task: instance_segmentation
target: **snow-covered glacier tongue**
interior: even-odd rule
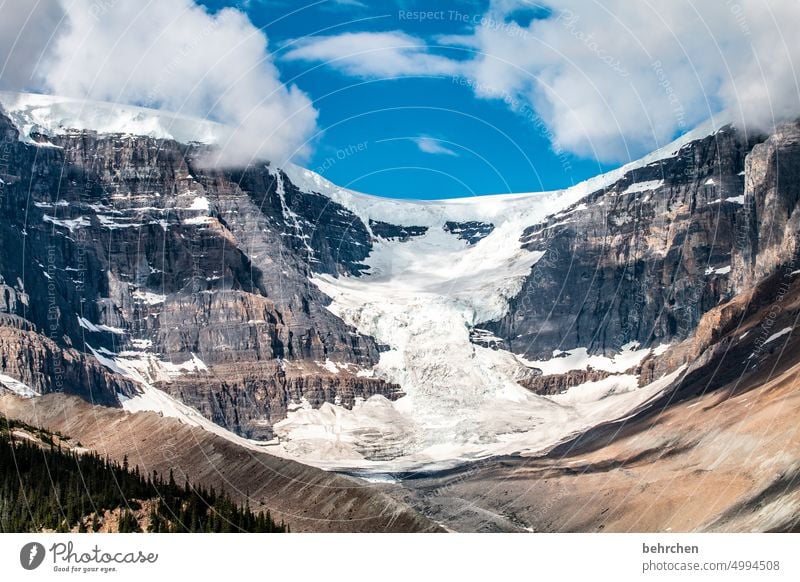
[[[179,174],[166,162],[164,175],[181,177],[176,196],[157,197],[173,184],[163,181],[135,196],[108,196],[103,204],[84,204],[77,190],[69,200],[36,200],[33,208],[48,210],[41,220],[63,232],[64,240],[82,228],[137,239],[148,225],[159,237],[169,232],[178,250],[192,251],[193,236],[230,249],[268,275],[268,289],[240,293],[233,284],[247,283],[252,270],[233,271],[228,283],[215,272],[202,273],[202,302],[188,301],[181,276],[164,289],[164,271],[141,265],[160,285],[129,285],[130,297],[120,292],[120,306],[159,312],[191,318],[197,307],[229,317],[238,327],[225,337],[243,350],[230,363],[214,351],[217,344],[185,342],[161,333],[161,324],[125,328],[115,319],[70,318],[76,325],[106,342],[86,348],[100,365],[140,390],[120,391],[125,409],[158,411],[263,450],[329,469],[392,472],[447,466],[496,455],[541,452],[600,423],[620,419],[661,394],[682,371],[678,369],[647,384],[630,371],[659,348],[627,341],[614,353],[570,339],[556,353],[549,339],[535,357],[494,337],[517,338],[494,324],[514,316],[535,328],[539,311],[515,312],[514,302],[530,287],[532,270],[545,267],[551,232],[575,226],[576,217],[592,215],[600,232],[606,217],[618,239],[632,236],[637,210],[653,197],[653,215],[675,216],[673,189],[656,162],[671,160],[677,173],[699,153],[682,147],[715,133],[709,124],[641,160],[563,191],[432,201],[395,200],[365,195],[335,186],[317,174],[292,165],[255,167],[250,192],[224,173],[206,174],[181,161]],[[110,136],[100,142],[111,151],[137,134],[160,142],[141,142],[141,152],[157,152],[165,146],[183,161],[172,140],[214,146],[225,132],[217,124],[146,110],[42,96],[0,94],[4,112],[19,130],[24,147],[51,155],[87,130]],[[309,338],[337,337],[335,351],[319,342],[306,358],[290,356],[293,339],[257,354],[248,339],[276,327],[266,320],[284,313],[298,313]],[[709,184],[710,169],[695,172],[701,185],[684,190],[696,192],[707,213],[738,208],[732,178]],[[231,394],[248,393],[250,383],[278,395],[256,410],[256,395],[226,404],[224,420],[209,413],[208,401],[216,405],[225,380],[218,371],[248,367],[248,377],[231,383]],[[697,274],[719,296],[731,257],[715,251]],[[290,304],[295,297],[308,300],[314,313],[305,315]],[[196,374],[195,343],[206,351],[196,361],[208,363],[208,374]],[[294,369],[293,387],[278,385],[286,364]],[[560,375],[581,377],[562,394]],[[246,310],[280,300],[257,318]],[[349,224],[356,233],[334,255]],[[160,212],[178,212],[174,221],[155,219]],[[335,383],[338,387],[318,399],[313,395]],[[666,252],[659,239],[653,241],[655,255]],[[244,295],[242,312],[229,303]],[[231,421],[244,413],[249,419],[240,426]],[[544,378],[547,391],[530,387]],[[548,307],[553,297],[533,297]],[[225,319],[215,329],[234,330]],[[596,324],[595,312],[590,312],[587,328]],[[124,263],[120,277],[135,268]],[[177,378],[186,391],[166,381]],[[148,223],[135,217],[154,213]],[[283,266],[272,257],[289,257]]]
[[[639,388],[637,375],[624,374],[653,351],[631,343],[615,358],[591,355],[593,368],[615,370],[615,375],[570,389],[568,394],[540,397],[518,383],[547,366],[502,349],[492,349],[470,339],[481,323],[501,318],[544,252],[524,250],[521,240],[527,228],[580,205],[583,197],[618,181],[634,164],[563,191],[439,201],[402,201],[374,198],[336,187],[313,173],[293,166],[285,173],[299,189],[321,193],[345,206],[369,225],[387,223],[416,228],[416,236],[397,238],[376,236],[366,273],[359,277],[316,274],[311,281],[333,300],[328,309],[363,334],[388,347],[373,370],[364,372],[400,385],[406,395],[394,402],[379,395],[357,402],[351,410],[328,402],[319,408],[300,407],[274,426],[278,442],[274,451],[326,468],[393,472],[447,466],[495,455],[542,451],[572,435],[605,421],[617,419],[659,394],[677,378],[681,370]],[[469,240],[452,225],[486,225],[478,240]],[[584,350],[578,349],[566,354],[573,370],[590,364]],[[637,163],[644,165],[661,155],[669,156],[680,144],[672,144]]]

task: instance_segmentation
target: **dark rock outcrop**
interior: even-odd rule
[[[709,137],[685,145],[675,155],[627,173],[621,180],[587,197],[580,204],[526,230],[522,243],[530,250],[545,252],[502,320],[481,325],[504,339],[511,350],[529,357],[549,357],[553,350],[586,347],[590,353],[614,354],[631,341],[651,345],[689,338],[703,314],[735,293],[732,270],[736,265],[737,233],[746,224],[745,159],[754,143],[728,127]]]
[[[403,226],[395,225],[380,221],[369,220],[370,227],[374,235],[389,240],[394,240],[402,242],[407,242],[410,238],[423,235],[427,232],[428,228],[423,226]]]
[[[586,370],[572,370],[562,374],[540,375],[532,375],[524,379],[520,380],[520,384],[535,393],[541,395],[554,395],[566,392],[569,388],[589,382],[599,381],[611,375],[609,372],[588,367]]]
[[[475,244],[490,234],[494,229],[495,225],[476,221],[458,222],[448,221],[444,225],[444,230],[455,235],[460,239],[467,241],[468,244]]]

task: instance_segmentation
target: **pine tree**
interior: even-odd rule
[[[125,455],[121,464],[92,453],[79,455],[62,447],[47,433],[15,421],[0,419],[0,532],[22,532],[47,530],[68,531],[76,527],[80,531],[100,531],[101,517],[106,511],[120,511],[119,531],[141,531],[141,527],[131,509],[141,509],[143,500],[156,500],[150,509],[148,531],[161,532],[190,531],[226,532],[239,531],[280,532],[289,530],[282,524],[276,524],[268,511],[255,514],[251,509],[249,499],[237,506],[224,491],[201,485],[193,487],[187,475],[181,488],[176,484],[172,468],[166,481],[156,472],[142,476],[137,466],[131,471]],[[15,439],[11,430],[15,426],[42,436],[43,447],[24,439]]]

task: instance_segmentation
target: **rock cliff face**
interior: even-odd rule
[[[675,155],[629,172],[620,181],[592,194],[571,209],[527,229],[523,241],[526,248],[544,253],[503,319],[484,326],[503,339],[511,350],[532,357],[549,357],[555,349],[586,347],[590,353],[614,354],[631,341],[650,346],[691,336],[702,314],[736,292],[734,281],[741,269],[735,268],[739,254],[757,247],[758,230],[748,216],[751,194],[745,195],[745,160],[751,147],[737,131],[727,127],[713,135],[686,145]],[[768,175],[757,180],[748,175],[748,192],[755,188],[753,182],[774,183]],[[760,146],[748,159],[761,155],[765,146]]]
[[[309,280],[310,272],[357,274],[370,248],[370,233],[353,214],[323,196],[299,191],[284,175],[265,166],[232,172],[210,171],[194,166],[202,146],[149,138],[78,131],[40,139],[40,145],[22,143],[9,118],[0,115],[3,149],[0,243],[5,253],[0,263],[1,371],[39,392],[67,391],[107,405],[117,403],[117,395],[135,392],[133,381],[99,364],[122,354],[148,382],[180,397],[223,426],[247,436],[271,438],[271,424],[285,416],[287,409],[304,401],[317,406],[326,400],[351,407],[355,399],[377,394],[397,398],[399,387],[356,374],[377,362],[379,348],[372,339],[360,335],[324,308],[328,301]],[[54,374],[52,368],[64,366],[65,374]]]
[[[737,252],[734,257],[733,284],[737,290],[743,290],[775,272],[782,266],[795,263],[798,256],[798,234],[800,230],[800,213],[797,208],[800,197],[800,126],[793,124],[781,127],[765,141],[755,146],[746,159],[744,192],[745,202],[742,224],[737,237]]]
[[[117,377],[89,356],[70,348],[62,348],[41,334],[34,332],[27,323],[21,324],[6,316],[0,319],[0,373],[18,380],[39,394],[67,391],[74,393],[90,402],[109,406],[117,404],[117,392],[130,395],[137,390],[131,381]],[[110,390],[111,386],[115,387],[116,391]]]
[[[585,370],[571,370],[561,374],[543,375],[534,375],[519,381],[519,383],[533,392],[540,395],[551,395],[562,394],[566,392],[571,388],[589,382],[595,382],[611,376],[609,372],[602,370],[597,370],[590,367]]]

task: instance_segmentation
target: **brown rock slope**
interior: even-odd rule
[[[766,280],[757,289],[711,311],[701,322],[697,335],[667,352],[658,363],[646,362],[652,370],[687,363],[687,372],[671,393],[649,409],[629,419],[596,428],[538,458],[519,457],[490,460],[443,474],[405,481],[405,499],[451,529],[465,531],[675,531],[800,531],[800,425],[797,421],[800,408],[800,330],[794,329],[800,315],[800,275],[786,270],[784,275]]]
[[[172,467],[179,483],[187,474],[192,482],[222,487],[238,501],[248,495],[253,509],[269,509],[276,518],[285,520],[293,531],[338,532],[385,532],[438,531],[437,526],[402,503],[384,494],[369,484],[263,453],[248,450],[202,429],[190,427],[174,419],[162,417],[155,413],[127,413],[116,409],[90,405],[76,397],[52,394],[27,401],[11,395],[0,398],[0,413],[49,430],[62,432],[85,446],[120,462],[127,453],[130,466],[138,465],[141,471],[165,473]]]

